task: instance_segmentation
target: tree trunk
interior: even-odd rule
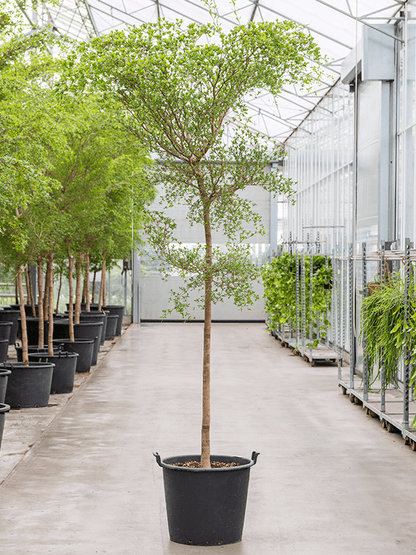
[[[86,286],[85,290],[86,306],[86,311],[90,313],[90,304],[89,285],[90,265],[91,258],[89,253],[87,253],[86,260],[86,269],[85,280]]]
[[[34,318],[36,317],[35,296],[34,297],[32,278],[30,270],[30,266],[28,266],[27,270],[28,280],[30,292],[30,297],[29,295],[31,308],[32,315]]]
[[[206,249],[205,259],[207,268],[205,282],[205,297],[203,353],[203,391],[202,414],[201,447],[201,468],[210,468],[210,371],[211,332],[212,326],[212,275],[210,269],[212,266],[212,239],[209,210],[206,209],[204,215],[204,221]]]
[[[53,356],[53,320],[54,298],[53,275],[53,260],[54,258],[53,253],[49,253],[49,303],[48,324],[49,322],[48,331],[48,355]]]
[[[40,258],[37,263],[38,275],[38,306],[39,324],[39,328],[38,347],[43,349],[44,345],[44,323],[45,317],[44,319],[43,302],[43,277],[42,262]]]
[[[22,269],[20,265],[17,270],[17,280],[19,295],[20,312],[21,320],[22,344],[22,361],[24,366],[29,366],[28,351],[28,341],[26,321],[25,305],[25,301],[24,297],[22,275]]]
[[[93,275],[92,291],[91,298],[91,302],[94,303],[95,301],[95,295],[96,277],[96,270],[94,270]]]
[[[80,254],[80,258],[76,260],[75,264],[76,272],[76,282],[75,305],[75,316],[74,323],[76,324],[80,323],[81,305],[81,293],[82,271],[82,257]]]
[[[98,310],[101,311],[103,306],[105,307],[106,305],[105,292],[106,270],[106,263],[107,253],[105,249],[104,248],[103,255],[103,263],[101,273],[101,281],[100,286],[99,303]]]
[[[26,266],[24,269],[26,288],[26,304],[30,306],[31,304],[30,289],[31,291],[29,280],[29,274]]]
[[[47,262],[46,272],[45,283],[45,288],[43,297],[43,301],[44,305],[43,306],[43,311],[45,317],[47,313],[48,314],[49,291],[49,283],[47,278],[48,274],[48,270],[49,266],[48,267],[49,262]]]
[[[56,304],[55,313],[58,314],[59,312],[59,305],[61,292],[62,286],[62,270],[59,274],[59,283],[57,295],[57,300]]]
[[[73,318],[74,314],[73,297],[73,259],[70,253],[70,249],[68,249],[68,265],[69,295],[69,337],[71,342],[74,342],[74,323]]]
[[[18,284],[17,281],[17,277],[16,275],[15,282],[15,303],[16,305],[19,304],[20,300],[19,302]]]

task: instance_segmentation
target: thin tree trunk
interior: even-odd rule
[[[70,253],[70,249],[68,249],[68,265],[69,271],[68,269],[69,289],[69,309],[68,307],[69,313],[69,337],[71,342],[74,342],[74,323],[73,318],[74,314],[73,295],[73,259]]]
[[[84,277],[82,289],[82,295],[81,302],[82,304],[86,304],[86,276],[84,273]]]
[[[90,313],[90,304],[89,285],[90,265],[91,258],[89,253],[87,253],[86,260],[86,272],[85,277],[86,287],[85,291],[86,305],[86,311]]]
[[[16,305],[19,304],[19,299],[18,288],[17,277],[16,275],[15,282],[15,303]]]
[[[28,351],[28,341],[26,321],[25,304],[24,294],[23,290],[22,269],[20,265],[17,270],[17,280],[19,296],[20,311],[21,321],[22,343],[22,361],[24,366],[29,366]]]
[[[55,313],[58,314],[59,312],[59,305],[61,292],[62,286],[62,270],[59,274],[59,283],[57,295],[57,300],[56,304]]]
[[[32,315],[35,319],[36,315],[35,298],[34,296],[32,279],[30,269],[30,265],[27,270],[28,280],[30,292],[30,302]]]
[[[103,306],[106,306],[105,297],[105,292],[106,270],[106,263],[107,253],[105,249],[104,248],[103,255],[103,263],[101,273],[101,281],[100,286],[99,303],[98,310],[101,311]]]
[[[210,468],[210,371],[211,334],[212,324],[212,276],[210,269],[212,266],[212,239],[209,210],[206,209],[204,215],[206,249],[206,253],[205,257],[206,261],[207,271],[205,282],[205,298],[203,352],[203,384],[202,417],[201,444],[201,468]]]
[[[76,260],[75,264],[76,272],[76,282],[75,305],[75,316],[74,323],[76,324],[80,323],[81,305],[81,293],[82,271],[82,257],[80,254],[80,258]]]
[[[49,322],[48,331],[48,355],[53,356],[53,318],[54,298],[53,275],[53,260],[54,258],[53,253],[49,253],[49,303],[48,324]]]
[[[95,295],[96,277],[96,273],[98,273],[94,270],[93,274],[92,291],[91,298],[91,302],[94,303],[95,301]]]
[[[31,290],[29,280],[29,275],[26,265],[24,269],[26,288],[26,303],[29,307],[31,305],[30,290]]]
[[[45,288],[43,297],[43,301],[44,305],[43,306],[43,312],[45,317],[48,312],[49,292],[49,283],[47,278],[49,269],[49,262],[48,260],[46,268],[45,281]]]
[[[43,277],[42,262],[40,258],[37,263],[38,275],[38,304],[39,324],[39,328],[38,347],[43,349],[44,345],[44,323],[45,317],[44,319],[43,302]]]

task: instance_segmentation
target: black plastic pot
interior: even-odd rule
[[[125,306],[121,305],[108,305],[104,307],[102,309],[110,312],[110,314],[117,314],[119,317],[117,324],[116,330],[116,334],[117,336],[121,335],[122,326],[124,311]]]
[[[12,327],[10,335],[10,344],[15,344],[17,337],[18,324],[18,320],[20,317],[20,310],[4,309],[0,311],[0,322],[12,322]]]
[[[10,342],[10,338],[13,325],[13,322],[9,321],[3,321],[5,322],[0,322],[0,338],[2,339],[6,339]]]
[[[28,316],[26,318],[26,323],[28,340],[28,344],[34,345],[38,342],[39,334],[39,318],[36,318]],[[19,317],[18,324],[18,337],[20,338],[22,337],[21,333],[21,320]],[[44,331],[46,327],[46,320],[44,323]],[[47,337],[47,331],[44,336]]]
[[[47,354],[48,352],[48,346],[46,345],[42,348],[41,348],[36,345],[29,345],[28,348],[28,352],[29,354],[34,353],[40,353]],[[17,356],[17,360],[18,362],[22,362],[22,355],[23,347],[21,346],[15,346],[15,348]],[[54,352],[62,349],[57,345],[54,345],[53,350],[54,348]]]
[[[11,373],[11,371],[9,370],[1,369],[0,372],[0,402],[2,405],[5,401],[5,397],[7,388],[8,377]]]
[[[37,363],[29,362],[29,366],[23,366],[23,363],[9,363],[1,364],[0,368],[12,370],[8,380],[5,402],[12,408],[25,408],[42,407],[48,405],[53,373],[54,364],[50,363]]]
[[[78,353],[79,357],[77,358],[76,371],[78,373],[84,373],[89,372],[92,364],[92,359],[94,347],[94,339],[77,339],[73,342],[68,339],[60,339],[54,340],[54,343],[63,350],[70,352]]]
[[[73,388],[77,361],[79,354],[74,352],[58,351],[53,356],[43,353],[31,353],[29,356],[29,361],[38,362],[48,362],[54,364],[53,374],[50,394],[62,394],[72,392]]]
[[[107,317],[107,324],[105,340],[113,340],[116,334],[117,325],[119,318],[119,316],[115,314],[109,314]]]
[[[5,419],[5,413],[10,411],[10,406],[2,403],[1,405],[0,403],[0,445],[1,445],[3,434],[4,425]]]
[[[2,363],[6,362],[7,358],[9,344],[9,340],[7,339],[0,339],[0,363]]]
[[[61,339],[68,338],[69,336],[69,322],[68,318],[57,318],[59,319],[54,319],[53,326],[53,339]],[[46,326],[46,327],[46,333],[48,330],[49,325]]]
[[[82,322],[78,324],[74,324],[74,333],[75,339],[94,339],[94,347],[92,361],[91,363],[93,366],[97,364],[98,358],[98,352],[100,344],[100,340],[103,326],[103,322]]]
[[[248,489],[250,468],[256,463],[259,453],[253,452],[251,460],[246,458],[234,456],[211,456],[211,461],[228,462],[236,462],[241,466],[207,469],[170,466],[174,463],[194,460],[199,461],[201,456],[180,456],[167,458],[162,461],[158,453],[154,453],[158,464],[163,468],[165,495],[170,538],[173,542],[190,545],[212,546],[230,544],[241,541],[243,528]]]
[[[100,345],[103,345],[105,340],[106,327],[108,314],[107,312],[102,312],[95,311],[91,312],[82,312],[80,315],[80,322],[102,322],[103,326],[101,329],[100,341]]]

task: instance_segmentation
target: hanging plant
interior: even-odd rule
[[[373,293],[362,300],[360,341],[366,340],[365,356],[367,361],[369,374],[374,381],[380,376],[381,360],[384,366],[386,383],[395,383],[398,363],[402,356],[407,342],[408,352],[413,353],[416,349],[416,296],[413,278],[408,289],[408,298],[410,318],[406,325],[405,312],[405,286],[403,278],[396,272],[380,289],[371,291]],[[416,378],[414,369],[411,379],[414,383]],[[416,356],[412,354],[412,363],[416,362]],[[377,374],[373,376],[375,368],[378,368]]]

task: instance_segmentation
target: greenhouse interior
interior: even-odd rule
[[[2,550],[15,555],[138,555],[177,555],[210,553],[278,555],[415,555],[416,529],[410,510],[415,503],[410,477],[416,472],[416,0],[0,0],[0,485]]]

